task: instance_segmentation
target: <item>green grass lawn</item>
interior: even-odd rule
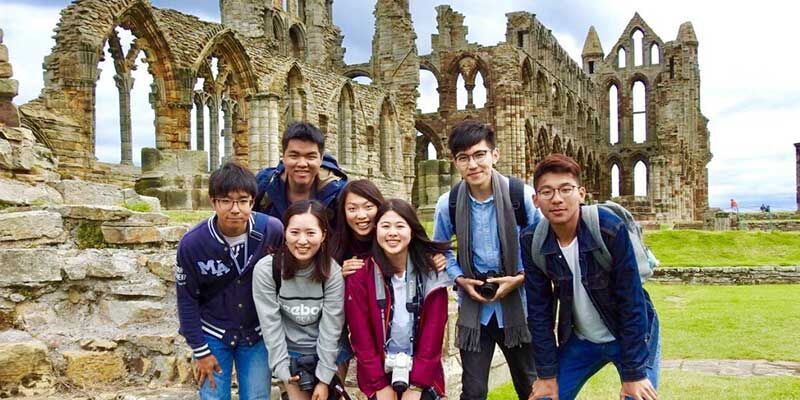
[[[687,230],[646,231],[645,241],[660,260],[662,266],[682,267],[687,266],[711,267],[716,266],[749,266],[772,265],[800,265],[800,232],[755,232],[733,231],[720,232]]]
[[[793,361],[800,361],[800,285],[716,286],[694,285],[661,285],[650,283],[645,285],[653,300],[660,318],[662,333],[662,359],[690,358],[697,359],[759,359]]]
[[[662,370],[660,375],[659,392],[659,398],[668,399],[710,399],[717,400],[734,399],[738,400],[775,399],[787,400],[800,399],[800,378],[792,377],[755,377],[741,378],[725,376],[718,376],[674,370]],[[609,364],[589,381],[580,392],[578,399],[583,400],[608,399],[619,399],[620,385],[617,370]],[[517,400],[512,384],[508,383],[497,388],[489,393],[488,398],[492,400]]]

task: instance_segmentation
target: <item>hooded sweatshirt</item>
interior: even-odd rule
[[[256,264],[253,274],[253,296],[263,337],[268,350],[270,368],[277,379],[287,383],[290,377],[289,351],[305,354],[316,354],[319,359],[315,373],[316,377],[321,381],[329,384],[336,371],[335,360],[339,350],[338,343],[344,323],[344,284],[340,267],[335,261],[331,260],[330,277],[322,283],[312,281],[313,265],[297,271],[293,279],[282,279],[278,294],[273,273],[273,255],[267,255]]]

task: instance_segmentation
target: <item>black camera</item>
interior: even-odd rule
[[[315,375],[315,372],[318,360],[316,355],[304,355],[297,358],[290,357],[290,372],[292,376],[298,376],[299,378],[297,384],[301,390],[310,392],[314,390],[315,386],[318,381]]]
[[[499,287],[498,283],[491,282],[487,282],[487,279],[491,278],[495,278],[500,276],[494,271],[489,271],[485,273],[476,273],[476,279],[480,280],[484,283],[480,286],[477,286],[477,291],[482,297],[486,299],[490,299],[494,298]]]

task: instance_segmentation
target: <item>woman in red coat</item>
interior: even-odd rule
[[[442,364],[442,350],[447,317],[448,301],[447,288],[452,284],[446,273],[437,271],[432,257],[450,249],[449,243],[434,242],[429,239],[411,206],[403,200],[391,199],[380,206],[376,218],[374,255],[365,260],[364,266],[346,279],[345,301],[346,317],[357,362],[357,378],[359,387],[367,397],[379,400],[416,400],[422,398],[433,398],[444,395],[444,374]]]

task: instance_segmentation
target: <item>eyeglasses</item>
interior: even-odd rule
[[[470,160],[473,159],[477,164],[481,163],[486,160],[488,153],[489,155],[490,150],[478,150],[471,154],[460,154],[455,157],[455,163],[460,166],[465,166],[469,164]]]
[[[233,205],[236,204],[240,210],[249,210],[252,206],[253,202],[253,198],[246,198],[237,200],[233,200],[226,198],[214,198],[220,208],[224,210],[228,210],[232,209]]]
[[[545,200],[549,200],[554,198],[556,191],[560,194],[562,198],[570,197],[574,191],[579,187],[575,185],[563,185],[556,189],[550,187],[546,187],[540,188],[537,192],[537,196]]]

